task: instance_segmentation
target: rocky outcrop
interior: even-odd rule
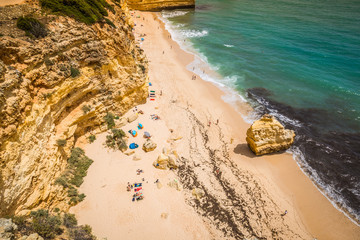
[[[43,238],[36,233],[32,233],[34,234],[30,234],[29,236],[23,236],[18,239],[19,240],[44,240]]]
[[[294,140],[295,134],[293,130],[285,129],[283,125],[279,122],[271,115],[265,114],[259,120],[255,121],[252,125],[247,131],[247,135],[246,140],[251,150],[257,155],[261,155],[279,151],[284,150],[290,147]]]
[[[194,8],[195,6],[195,0],[126,0],[127,3],[131,9],[145,11],[160,11],[166,9],[187,8]]]
[[[17,230],[17,225],[13,223],[11,219],[0,218],[0,239],[5,240],[10,240],[14,238],[14,231]]]
[[[153,162],[153,166],[156,168],[164,170],[171,169],[177,169],[178,167],[176,163],[177,157],[177,155],[173,154],[167,154],[161,153],[158,157],[156,161]]]
[[[157,146],[158,145],[149,139],[143,144],[143,148],[142,148],[145,152],[149,152],[155,150],[155,149]]]
[[[114,5],[115,13],[109,12],[108,19],[115,25],[113,26],[105,22],[87,25],[66,17],[51,15],[44,16],[38,6],[22,7],[22,5],[10,6],[16,10],[8,11],[7,7],[0,8],[0,18],[6,15],[6,25],[17,33],[16,37],[4,33],[0,40],[0,216],[8,215],[16,213],[23,214],[35,208],[68,210],[66,190],[59,185],[54,184],[55,179],[64,171],[68,157],[78,138],[91,131],[99,131],[99,126],[103,124],[106,113],[111,112],[119,117],[135,105],[146,102],[147,92],[146,82],[147,76],[147,61],[141,49],[137,46],[132,32],[133,24],[125,4],[121,8]],[[23,15],[24,9],[45,24],[48,30],[48,35],[41,39],[31,39],[16,28],[16,17]],[[65,140],[65,146],[58,146],[57,139]],[[10,12],[15,12],[14,17],[8,16]]]

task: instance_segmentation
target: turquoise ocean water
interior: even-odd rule
[[[186,49],[195,53],[215,71],[221,76],[214,78],[202,73],[201,67],[196,67],[196,71],[206,79],[226,85],[249,102],[256,109],[254,118],[264,113],[273,113],[286,127],[294,129],[297,135],[295,143],[291,150],[294,154],[294,158],[304,171],[333,203],[359,221],[360,217],[360,37],[360,1],[346,0],[341,1],[329,0],[317,0],[313,1],[301,0],[196,0],[196,10],[163,11],[162,17],[173,37],[177,41]]]

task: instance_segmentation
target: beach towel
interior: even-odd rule
[[[133,190],[136,192],[137,192],[143,189],[141,188],[143,187],[140,187]]]

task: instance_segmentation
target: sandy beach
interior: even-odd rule
[[[211,83],[203,81],[198,75],[196,80],[192,80],[193,73],[185,69],[194,59],[194,55],[181,50],[178,44],[174,42],[155,13],[136,12],[134,20],[136,24],[135,35],[140,43],[140,34],[146,34],[140,46],[144,50],[149,61],[149,89],[156,92],[155,101],[150,101],[136,108],[144,112],[133,122],[121,127],[126,133],[131,129],[136,129],[139,122],[145,125],[136,138],[129,135],[128,144],[135,142],[140,146],[133,155],[128,156],[121,152],[107,149],[104,144],[107,133],[98,134],[95,142],[84,146],[86,154],[95,161],[90,168],[80,191],[86,194],[85,200],[70,210],[76,214],[80,224],[89,224],[97,236],[112,239],[312,239],[359,239],[360,229],[326,199],[300,169],[290,154],[285,153],[256,157],[248,148],[245,140],[246,132],[250,125],[242,119],[241,114],[245,114],[252,109],[240,101],[235,107],[223,101],[224,92]],[[177,160],[178,170],[158,170],[152,165],[164,148],[176,150],[179,156]],[[132,202],[133,191],[127,193],[126,188],[128,182],[133,183],[142,183],[144,200]],[[146,153],[141,149],[145,140],[142,136],[145,130],[152,134],[152,140],[158,145],[154,151]],[[193,188],[201,189],[205,195],[199,200],[192,195]],[[180,192],[167,184],[175,181],[181,184]],[[161,119],[155,120],[150,117],[156,113]],[[144,170],[140,175],[135,174],[137,169]],[[163,187],[153,183],[158,179]],[[141,160],[133,161],[134,154]],[[128,114],[134,114],[132,109]],[[287,214],[283,216],[285,209]]]

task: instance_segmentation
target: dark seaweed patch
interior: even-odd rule
[[[271,92],[263,88],[253,88],[247,90],[247,96],[255,102],[255,109],[259,114],[269,113],[276,116],[281,123],[287,128],[293,129],[296,133],[296,137],[294,147],[300,150],[305,157],[303,160],[310,168],[305,166],[304,170],[319,183],[321,187],[328,186],[332,187],[327,189],[327,195],[333,199],[342,199],[336,203],[341,207],[346,208],[352,215],[356,215],[359,221],[360,215],[360,199],[359,195],[360,169],[360,132],[342,132],[341,129],[346,129],[345,123],[338,120],[332,113],[322,109],[308,108],[295,108],[273,100]]]

